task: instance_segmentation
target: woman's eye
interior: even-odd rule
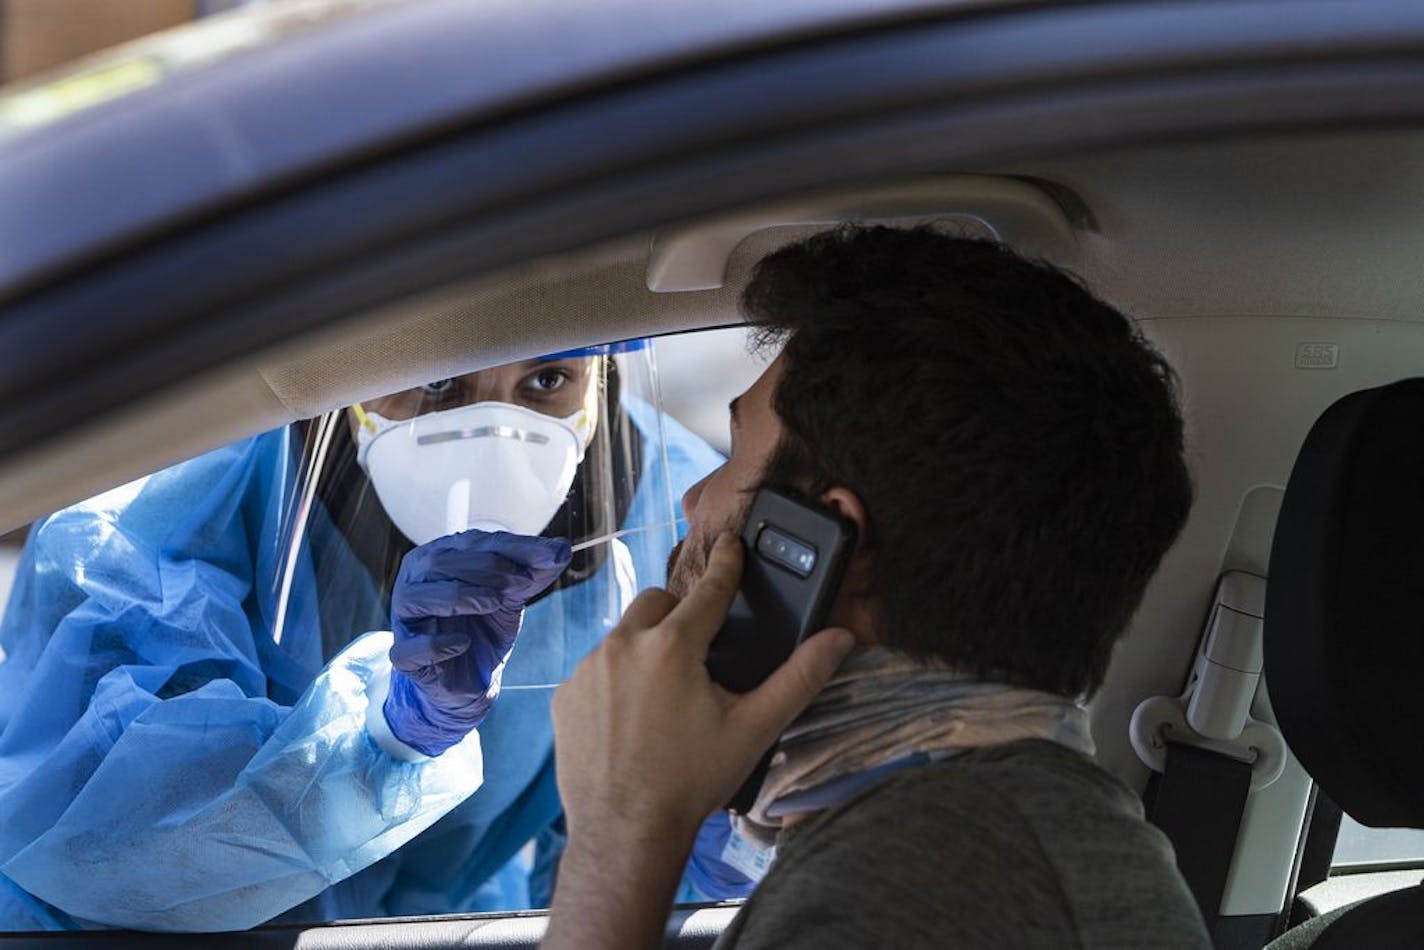
[[[425,384],[421,389],[423,394],[429,396],[434,396],[438,397],[447,395],[456,387],[456,380],[453,378],[448,378]]]
[[[542,393],[554,392],[564,386],[568,381],[568,374],[562,370],[550,369],[540,371],[534,374],[529,378],[529,382],[532,387]]]

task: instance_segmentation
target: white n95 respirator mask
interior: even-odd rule
[[[416,545],[472,528],[534,536],[543,531],[566,499],[591,435],[592,423],[586,409],[566,418],[555,418],[520,406],[499,402],[483,402],[426,414],[404,421],[390,420],[368,410],[358,411],[357,460],[369,477],[383,508],[397,528]]]

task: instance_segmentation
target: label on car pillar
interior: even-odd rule
[[[1338,367],[1339,346],[1335,343],[1317,342],[1304,342],[1297,345],[1295,355],[1295,367],[1299,369],[1333,369]]]

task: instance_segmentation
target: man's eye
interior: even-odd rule
[[[449,394],[455,388],[457,381],[453,378],[448,378],[425,384],[421,387],[422,393],[429,396],[441,397]]]

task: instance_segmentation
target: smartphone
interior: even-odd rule
[[[741,586],[724,624],[710,645],[706,664],[713,681],[734,692],[746,692],[755,688],[789,657],[801,640],[824,627],[856,540],[856,524],[823,505],[781,490],[763,489],[754,497],[742,535],[745,550]],[[769,749],[727,808],[743,813],[752,806],[773,750]]]

